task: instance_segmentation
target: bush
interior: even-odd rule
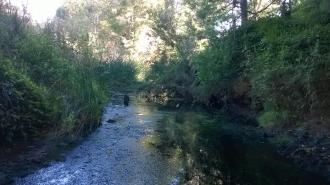
[[[6,59],[2,56],[0,56],[0,86],[1,90],[0,97],[0,137],[4,139],[0,142],[11,142],[14,138],[19,139],[25,139],[30,135],[35,133],[37,128],[45,128],[48,124],[50,120],[51,110],[45,96],[45,89],[37,85],[27,76],[16,70],[12,65],[13,61]]]
[[[117,60],[115,61],[109,61],[99,66],[99,70],[103,72],[99,73],[101,74],[101,78],[105,81],[109,82],[108,83],[107,85],[111,88],[120,89],[124,89],[133,84],[136,80],[137,71],[136,68],[135,64],[133,62],[129,62]]]
[[[150,71],[146,76],[146,81],[148,82],[149,88],[153,90],[152,94],[155,94],[158,102],[165,103],[171,103],[167,100],[173,100],[172,104],[173,103],[177,104],[178,102],[183,103],[192,103],[193,84],[195,80],[193,70],[190,63],[187,61],[176,59],[170,59],[163,57],[154,63],[151,67]]]
[[[219,39],[218,38],[214,39],[210,46],[203,51],[195,55],[193,59],[193,63],[195,66],[197,73],[197,80],[196,84],[201,91],[204,96],[209,97],[216,94],[228,94],[234,81],[240,76],[242,71],[241,64],[244,60],[244,55],[242,52],[244,46],[241,42],[242,37],[244,36],[240,29],[236,32],[230,32],[226,35]]]
[[[248,58],[246,71],[251,80],[253,95],[261,98],[264,102],[273,104],[275,109],[286,110],[297,115],[311,114],[311,113],[329,110],[330,106],[327,93],[330,89],[326,88],[329,81],[329,62],[330,50],[328,47],[330,43],[330,27],[318,25],[310,26],[295,20],[288,20],[275,19],[273,20],[262,21],[253,25],[258,32],[263,38],[253,45],[254,50],[249,50],[253,57]]]

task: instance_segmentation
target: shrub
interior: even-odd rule
[[[26,139],[30,135],[35,133],[37,128],[45,128],[50,120],[50,115],[52,110],[48,108],[49,106],[45,96],[45,89],[35,83],[27,76],[21,73],[14,68],[10,60],[0,56],[0,86],[1,90],[0,97],[0,112],[1,116],[0,125],[0,137],[4,139],[2,142],[7,142],[11,141],[15,138],[18,139]]]
[[[261,98],[263,102],[273,104],[275,109],[285,110],[297,115],[313,114],[315,112],[326,114],[330,107],[327,94],[329,88],[326,88],[329,81],[329,62],[330,51],[328,47],[330,42],[329,31],[329,26],[316,25],[312,26],[308,25],[296,20],[271,19],[271,20],[257,22],[254,27],[263,38],[253,45],[254,50],[249,50],[253,57],[248,57],[246,72],[251,80],[253,95]]]

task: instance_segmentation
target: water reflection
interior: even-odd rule
[[[319,177],[314,175],[300,170],[292,165],[286,160],[278,156],[270,145],[266,143],[253,132],[247,128],[242,127],[234,123],[228,118],[224,116],[218,116],[215,118],[205,113],[190,111],[183,111],[166,115],[157,125],[156,133],[152,137],[149,142],[167,155],[180,155],[185,167],[185,173],[184,177],[188,184],[218,184],[239,185],[243,184],[250,185],[310,185],[312,184],[319,185],[327,184]]]

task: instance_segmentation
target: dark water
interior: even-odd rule
[[[161,107],[146,104],[133,99],[128,107],[120,105],[121,100],[113,101],[105,109],[102,126],[78,146],[68,153],[64,161],[54,162],[48,166],[38,170],[27,176],[16,178],[15,184],[102,184],[125,185],[190,184],[266,185],[323,185],[327,184],[320,177],[303,171],[293,166],[290,162],[276,155],[270,144],[264,142],[253,130],[236,123],[224,115],[207,113],[201,110],[165,109]],[[116,123],[106,123],[108,119],[116,120]]]
[[[258,134],[254,128],[243,126],[239,123],[232,121],[233,119],[220,114],[203,113],[202,111],[182,110],[165,115],[158,125],[158,136],[157,140],[159,149],[163,151],[176,150],[180,150],[185,167],[186,174],[185,178],[189,183],[196,184],[209,184],[250,185],[323,185],[327,184],[322,178],[314,174],[306,172],[292,165],[291,162],[277,155],[273,147],[268,143]]]

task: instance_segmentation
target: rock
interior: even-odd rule
[[[129,96],[128,95],[124,95],[124,105],[127,106],[129,105]]]
[[[116,121],[117,120],[110,119],[106,121],[109,123],[115,123]]]

